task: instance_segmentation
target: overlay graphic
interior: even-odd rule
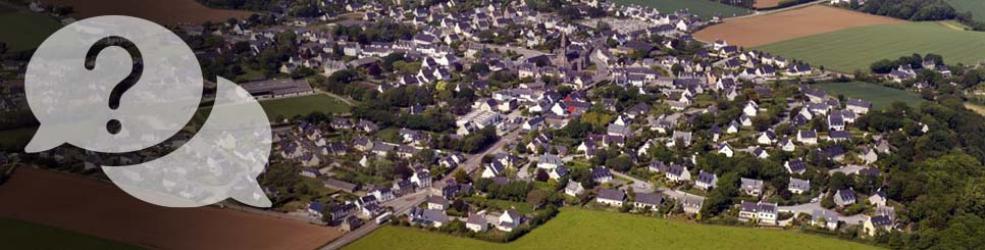
[[[25,91],[29,106],[41,123],[40,129],[24,150],[29,153],[46,151],[65,143],[99,153],[125,153],[141,151],[161,144],[179,132],[195,114],[203,97],[203,78],[199,63],[191,49],[176,35],[164,27],[143,19],[123,16],[101,16],[78,21],[57,31],[41,45],[29,63],[25,77]],[[271,146],[271,133],[268,118],[259,104],[251,95],[234,83],[220,77],[217,81],[217,92],[210,116],[200,130],[182,146],[169,154],[145,163],[102,167],[107,176],[124,191],[146,202],[167,207],[195,207],[208,205],[230,198],[256,207],[269,207],[271,203],[255,180],[267,163]]]

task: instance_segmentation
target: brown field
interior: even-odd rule
[[[340,236],[341,232],[332,228],[313,225],[294,220],[212,207],[182,209],[159,207],[135,199],[108,183],[73,175],[22,167],[16,170],[9,182],[0,186],[0,217],[11,218],[55,227],[148,248],[161,249],[314,249]]]
[[[769,8],[778,6],[781,1],[782,0],[756,0],[754,4],[753,3],[753,8],[760,9],[765,8]]]
[[[747,47],[753,47],[796,38],[856,27],[884,24],[901,23],[906,21],[886,17],[867,14],[828,6],[815,5],[808,7],[753,17],[732,19],[723,23],[705,28],[695,34],[696,39],[707,42],[723,39],[732,44]]]
[[[243,19],[250,16],[252,12],[244,11],[215,9],[209,8],[193,0],[44,0],[43,2],[52,4],[73,6],[75,12],[72,16],[78,18],[84,18],[102,15],[126,15],[144,18],[164,25],[199,24],[209,21],[216,22],[223,22],[231,18]]]

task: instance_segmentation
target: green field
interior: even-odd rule
[[[15,52],[36,48],[45,39],[52,33],[61,27],[61,24],[55,20],[44,15],[32,13],[9,12],[0,14],[0,24],[3,28],[0,31],[0,42],[5,42],[8,46],[10,51]]]
[[[346,247],[346,249],[554,249],[809,249],[879,249],[873,246],[812,235],[779,230],[718,226],[686,223],[635,215],[588,210],[565,208],[558,216],[539,228],[511,243],[502,244],[452,236],[446,234],[427,232],[417,229],[389,226],[379,229],[368,236]]]
[[[985,1],[977,0],[944,0],[949,4],[956,10],[960,13],[971,12],[973,17],[974,17],[975,21],[984,21],[981,19],[985,18]]]
[[[46,226],[7,219],[0,219],[0,243],[6,249],[141,249],[137,247],[64,230]]]
[[[895,59],[901,56],[916,53],[924,54],[931,53],[942,55],[947,64],[965,63],[972,64],[985,60],[985,32],[961,31],[948,27],[944,24],[935,22],[917,22],[900,24],[866,26],[788,40],[754,48],[789,58],[805,61],[815,65],[823,65],[826,69],[849,73],[857,69],[868,71],[871,63],[883,59]]]
[[[339,99],[325,95],[318,94],[306,96],[289,98],[273,100],[263,101],[261,103],[270,119],[276,119],[277,117],[290,118],[297,116],[302,116],[317,112],[338,114],[339,113],[348,113],[351,107]]]
[[[907,91],[864,82],[845,82],[843,83],[824,83],[811,85],[827,92],[830,95],[836,96],[840,94],[846,97],[863,99],[873,103],[873,108],[880,109],[888,107],[894,102],[898,101],[903,102],[912,107],[917,107],[922,103],[926,101],[915,93]]]
[[[633,4],[655,8],[662,12],[671,12],[683,9],[688,9],[691,13],[696,14],[704,18],[710,18],[714,16],[729,17],[746,15],[752,13],[749,9],[723,4],[715,1],[707,0],[615,0],[615,4]]]

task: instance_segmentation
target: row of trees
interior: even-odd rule
[[[937,65],[944,65],[943,57],[939,55],[930,53],[924,56],[915,53],[909,56],[902,56],[895,60],[883,59],[875,62],[871,64],[870,68],[873,72],[881,74],[888,73],[902,65],[908,65],[914,69],[918,69],[923,68],[923,61],[933,61]]]
[[[942,20],[954,19],[958,15],[955,9],[943,0],[868,0],[860,6],[853,4],[859,10],[867,13],[886,16],[915,21]]]

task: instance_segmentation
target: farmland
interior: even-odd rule
[[[894,102],[899,101],[907,104],[912,107],[917,107],[922,103],[926,101],[915,93],[903,90],[883,86],[871,83],[861,82],[846,82],[842,83],[826,83],[811,85],[827,92],[830,95],[843,95],[849,98],[858,98],[873,102],[873,108],[880,109],[888,107]]]
[[[723,39],[732,44],[747,47],[753,47],[791,39],[819,34],[856,27],[882,24],[901,23],[905,21],[885,17],[872,15],[828,6],[815,5],[808,7],[753,17],[732,19],[720,24],[708,27],[696,33],[695,37],[699,40],[707,42]]]
[[[51,227],[29,223],[21,221],[0,218],[0,242],[3,242],[5,247],[13,249],[140,249],[137,247],[101,239],[94,237]]]
[[[261,103],[267,113],[268,118],[273,119],[280,117],[287,118],[291,118],[295,116],[302,116],[317,112],[329,114],[334,113],[348,113],[351,107],[344,102],[334,97],[320,94],[306,96],[289,98],[263,101]]]
[[[27,50],[35,48],[49,35],[61,27],[61,24],[57,21],[44,15],[34,13],[14,12],[10,12],[6,9],[0,11],[0,23],[3,27],[0,31],[0,42],[6,43],[9,47],[10,51],[15,52]]]
[[[193,208],[168,208],[152,205],[136,199],[110,184],[90,178],[27,167],[19,167],[8,181],[0,186],[0,198],[4,205],[0,207],[0,217],[55,227],[141,247],[161,249],[314,249],[339,236],[341,232],[331,228],[313,225],[297,220],[211,207]],[[36,236],[39,241],[62,240],[63,234]],[[53,247],[50,249],[77,248],[73,247]]]
[[[144,18],[164,25],[199,24],[207,21],[216,22],[223,22],[231,18],[244,19],[253,13],[245,11],[212,9],[192,0],[147,0],[137,1],[115,0],[46,0],[42,2],[63,5],[73,6],[75,12],[72,17],[81,18],[104,15],[126,15]]]
[[[347,249],[556,249],[647,249],[656,247],[664,249],[782,249],[797,245],[799,249],[878,249],[863,244],[786,231],[693,224],[635,215],[566,208],[555,218],[512,243],[502,244],[458,237],[437,233],[425,232],[418,229],[395,227],[384,227],[364,238],[348,246]]]
[[[935,22],[919,22],[861,27],[784,41],[755,48],[771,53],[808,62],[815,65],[821,65],[828,69],[847,73],[856,70],[867,70],[872,62],[883,59],[894,59],[904,55],[932,53],[942,55],[948,65],[958,63],[973,64],[985,59],[985,37],[985,33],[956,30]]]
[[[717,15],[723,17],[728,17],[746,15],[752,12],[748,9],[724,4],[709,0],[614,0],[618,4],[632,4],[651,7],[663,12],[671,12],[683,9],[688,9],[691,13],[696,14],[704,18],[709,18]]]

